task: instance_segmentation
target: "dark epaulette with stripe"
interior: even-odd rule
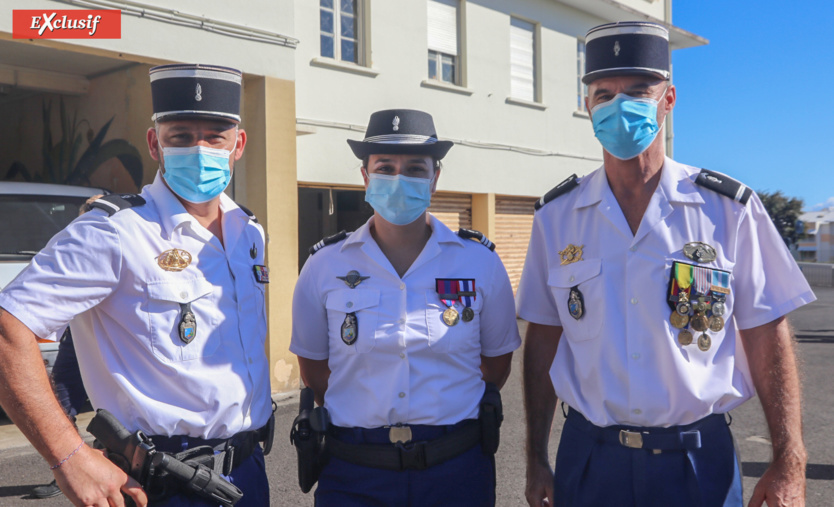
[[[111,194],[101,197],[90,203],[90,208],[96,208],[104,210],[110,217],[117,212],[134,207],[145,205],[146,203],[145,199],[136,194]]]
[[[238,207],[248,215],[250,219],[256,223],[258,223],[258,220],[254,213],[250,210],[244,206],[238,203]]]
[[[723,174],[705,169],[703,168],[696,178],[695,183],[732,199],[745,206],[753,192],[752,189],[732,178]]]
[[[496,245],[485,236],[482,232],[474,230],[468,229],[460,228],[457,233],[461,238],[467,239],[471,239],[477,241],[486,247],[491,251],[495,250]]]
[[[328,237],[324,238],[308,249],[309,254],[312,255],[324,247],[341,241],[347,238],[351,234],[343,230],[338,233]]]
[[[549,191],[535,203],[534,208],[537,211],[546,204],[556,198],[576,188],[579,184],[577,175],[573,174],[568,178]]]

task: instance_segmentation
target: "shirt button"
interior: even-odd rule
[[[353,304],[353,302],[347,302],[346,305],[347,308],[352,308]]]
[[[405,285],[404,283],[401,283],[399,287],[401,289],[399,290],[404,290],[406,286]]]
[[[404,359],[406,357],[404,353],[400,353],[399,355],[401,359]]]
[[[405,397],[405,393],[404,392],[400,392],[399,395],[400,398],[404,398]]]
[[[632,358],[635,359],[635,360],[640,358],[641,357],[639,353],[634,353],[633,355],[632,353]]]
[[[638,303],[638,299],[635,297],[634,296],[631,300],[631,304],[636,305]]]
[[[180,293],[180,297],[184,299],[188,297],[188,293],[184,291]]]
[[[399,319],[398,323],[401,324],[405,324],[406,320],[403,318],[401,319]]]
[[[253,364],[253,362],[252,358],[249,358],[249,364]]]
[[[570,276],[569,281],[572,282],[575,280],[575,276],[571,275],[573,276]]]
[[[633,413],[637,415],[639,415],[643,412],[639,409],[635,409],[631,411],[633,412]]]
[[[631,251],[633,252],[637,250],[637,247],[635,246],[631,246],[630,248],[630,252]]]

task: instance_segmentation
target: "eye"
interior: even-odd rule
[[[394,170],[393,166],[389,165],[383,165],[376,167],[373,172],[388,173],[393,172]]]

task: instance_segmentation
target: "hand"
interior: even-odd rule
[[[781,458],[773,461],[762,476],[756,486],[750,501],[747,507],[761,507],[765,501],[768,507],[804,507],[806,494],[805,461],[797,458],[790,460]]]
[[[553,496],[554,473],[548,464],[538,464],[528,465],[525,495],[530,507],[548,507],[554,505]]]
[[[124,507],[125,503],[122,492],[132,497],[138,507],[145,507],[148,501],[147,496],[139,484],[111,462],[101,452],[84,445],[78,453],[54,471],[55,478],[61,490],[74,505],[81,506],[106,506]]]

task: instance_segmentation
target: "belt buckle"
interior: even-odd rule
[[[636,449],[643,448],[643,438],[642,433],[625,430],[621,430],[619,434],[619,440],[622,445],[626,447]]]
[[[389,440],[392,444],[396,444],[400,442],[407,443],[411,441],[412,437],[412,432],[410,426],[399,425],[394,426],[389,426]]]

